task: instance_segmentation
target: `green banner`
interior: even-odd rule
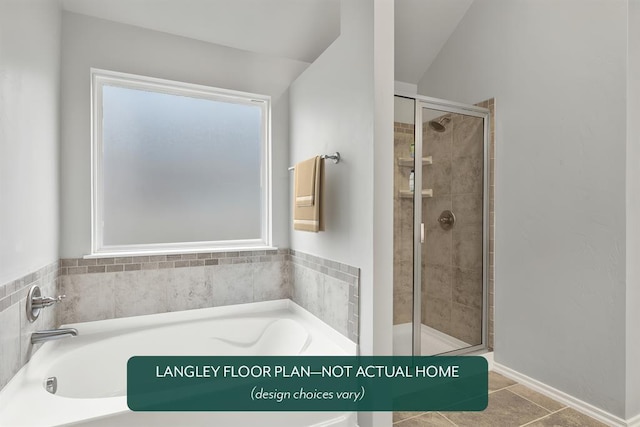
[[[127,401],[129,408],[135,411],[477,411],[484,410],[488,403],[488,366],[485,358],[477,356],[401,357],[379,356],[137,356],[129,359],[127,367]]]

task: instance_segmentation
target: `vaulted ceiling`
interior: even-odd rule
[[[248,51],[311,63],[340,35],[340,0],[63,0],[63,8],[68,11]],[[395,0],[395,80],[413,84],[417,84],[474,0]]]
[[[293,59],[311,63],[340,35],[340,0],[63,0],[63,9],[68,11],[195,39],[257,53]]]

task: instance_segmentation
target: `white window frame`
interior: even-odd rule
[[[92,161],[91,174],[91,223],[92,231],[91,254],[84,258],[97,258],[111,256],[208,252],[276,249],[272,246],[272,181],[271,124],[271,97],[267,96],[200,85],[99,69],[91,68],[91,130],[92,136],[91,157]],[[218,241],[164,243],[128,245],[104,245],[103,235],[104,189],[103,152],[103,122],[102,89],[105,85],[164,93],[246,105],[260,105],[262,112],[261,173],[260,171],[262,200],[261,237],[257,239],[228,240]]]

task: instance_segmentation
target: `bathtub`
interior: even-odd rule
[[[240,426],[283,427],[314,426],[352,427],[356,425],[355,413],[321,412],[134,412],[129,410],[126,403],[126,362],[133,355],[356,355],[356,345],[290,300],[273,301],[108,320],[65,325],[78,328],[78,336],[45,343],[0,393],[0,426],[59,426],[66,425],[89,426],[214,426],[229,427]],[[47,378],[56,376],[57,392],[52,394],[45,390],[44,383]]]

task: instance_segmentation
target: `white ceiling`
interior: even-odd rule
[[[417,84],[451,35],[474,0],[395,0],[395,80],[413,84]]]
[[[311,63],[340,35],[340,0],[63,0],[63,8],[68,11],[186,37],[248,51],[303,61]]]
[[[340,34],[340,0],[63,0],[63,8],[68,11],[235,48],[252,52],[297,60],[312,63]],[[413,84],[417,84],[469,8],[473,0],[395,0],[395,80]]]

